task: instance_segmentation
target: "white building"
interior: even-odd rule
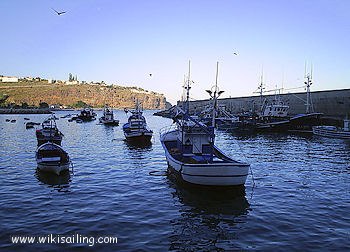
[[[4,76],[2,77],[0,77],[0,81],[3,82],[8,82],[13,83],[18,82],[18,77]]]

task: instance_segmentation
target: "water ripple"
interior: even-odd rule
[[[121,127],[105,127],[94,122],[79,124],[62,119],[56,121],[64,135],[63,146],[69,153],[74,163],[74,174],[69,173],[58,176],[48,176],[37,171],[34,155],[36,146],[35,131],[24,129],[24,115],[0,115],[1,140],[0,145],[0,189],[1,217],[0,250],[18,249],[28,251],[61,249],[78,251],[92,249],[83,244],[15,245],[10,244],[10,235],[40,235],[55,234],[68,235],[76,233],[87,236],[113,235],[118,237],[118,245],[97,245],[93,249],[108,251],[243,251],[247,250],[302,251],[328,250],[345,251],[350,245],[349,223],[350,199],[350,142],[342,140],[305,136],[277,134],[242,136],[217,131],[216,140],[220,148],[233,157],[250,163],[254,178],[250,174],[245,187],[217,190],[181,187],[164,175],[167,168],[164,152],[159,142],[159,135],[155,133],[152,144],[146,147],[133,146],[125,142]],[[153,131],[158,133],[160,127],[170,124],[171,120],[152,116],[149,110],[144,113]],[[32,121],[42,122],[46,115],[30,115]],[[118,111],[117,116],[121,123],[127,121],[123,111]],[[4,122],[7,117],[16,118],[16,124]],[[59,111],[58,116],[65,114]]]

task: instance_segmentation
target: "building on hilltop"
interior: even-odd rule
[[[67,81],[64,83],[68,85],[75,84],[79,84],[79,82],[76,74],[74,77],[72,73],[69,73],[69,76],[68,81]]]
[[[6,76],[2,76],[1,78],[0,76],[0,81],[3,82],[14,83],[18,82],[18,77]]]

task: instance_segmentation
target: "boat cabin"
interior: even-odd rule
[[[274,103],[266,105],[266,103],[263,107],[261,115],[263,117],[287,117],[289,108],[289,106],[284,104],[283,102],[278,102],[280,103]]]
[[[137,129],[146,127],[146,121],[144,117],[141,112],[135,112],[130,116],[128,120],[129,126],[129,128],[133,129]]]
[[[212,146],[214,138],[207,133],[212,133],[213,137],[214,135],[213,127],[208,127],[210,132],[203,131],[203,128],[197,125],[187,125],[183,127],[183,129],[178,131],[177,142],[177,148],[182,151],[183,156],[200,155],[212,155],[213,151]]]
[[[108,108],[106,108],[104,112],[104,120],[109,121],[113,121],[114,119],[113,112]]]

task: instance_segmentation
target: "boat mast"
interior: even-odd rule
[[[185,105],[186,103],[185,110],[186,114],[189,114],[189,104],[190,106],[189,101],[190,97],[189,96],[189,91],[191,87],[190,86],[190,60],[189,63],[188,76],[187,81],[184,87],[186,90],[186,101]]]
[[[215,127],[215,122],[216,114],[218,113],[216,113],[218,108],[217,103],[217,97],[218,97],[217,95],[219,90],[218,89],[217,83],[218,79],[218,66],[219,62],[217,62],[216,73],[216,77],[214,89],[213,100],[213,109],[212,122],[212,126]]]
[[[217,62],[216,75],[216,79],[215,84],[210,90],[206,90],[206,91],[210,96],[212,98],[213,102],[212,122],[212,126],[215,127],[215,120],[218,109],[218,103],[217,101],[218,97],[225,91],[220,91],[217,84],[218,80],[218,68],[219,62]]]
[[[306,86],[306,114],[308,114],[313,110],[312,105],[311,96],[310,87],[312,84],[312,67],[311,69],[311,74],[306,74],[305,79],[306,77],[306,81],[304,83]]]
[[[260,81],[260,85],[258,86],[260,97],[260,112],[262,115],[263,111],[263,94],[265,87],[264,89],[263,82],[263,70],[262,72]]]

